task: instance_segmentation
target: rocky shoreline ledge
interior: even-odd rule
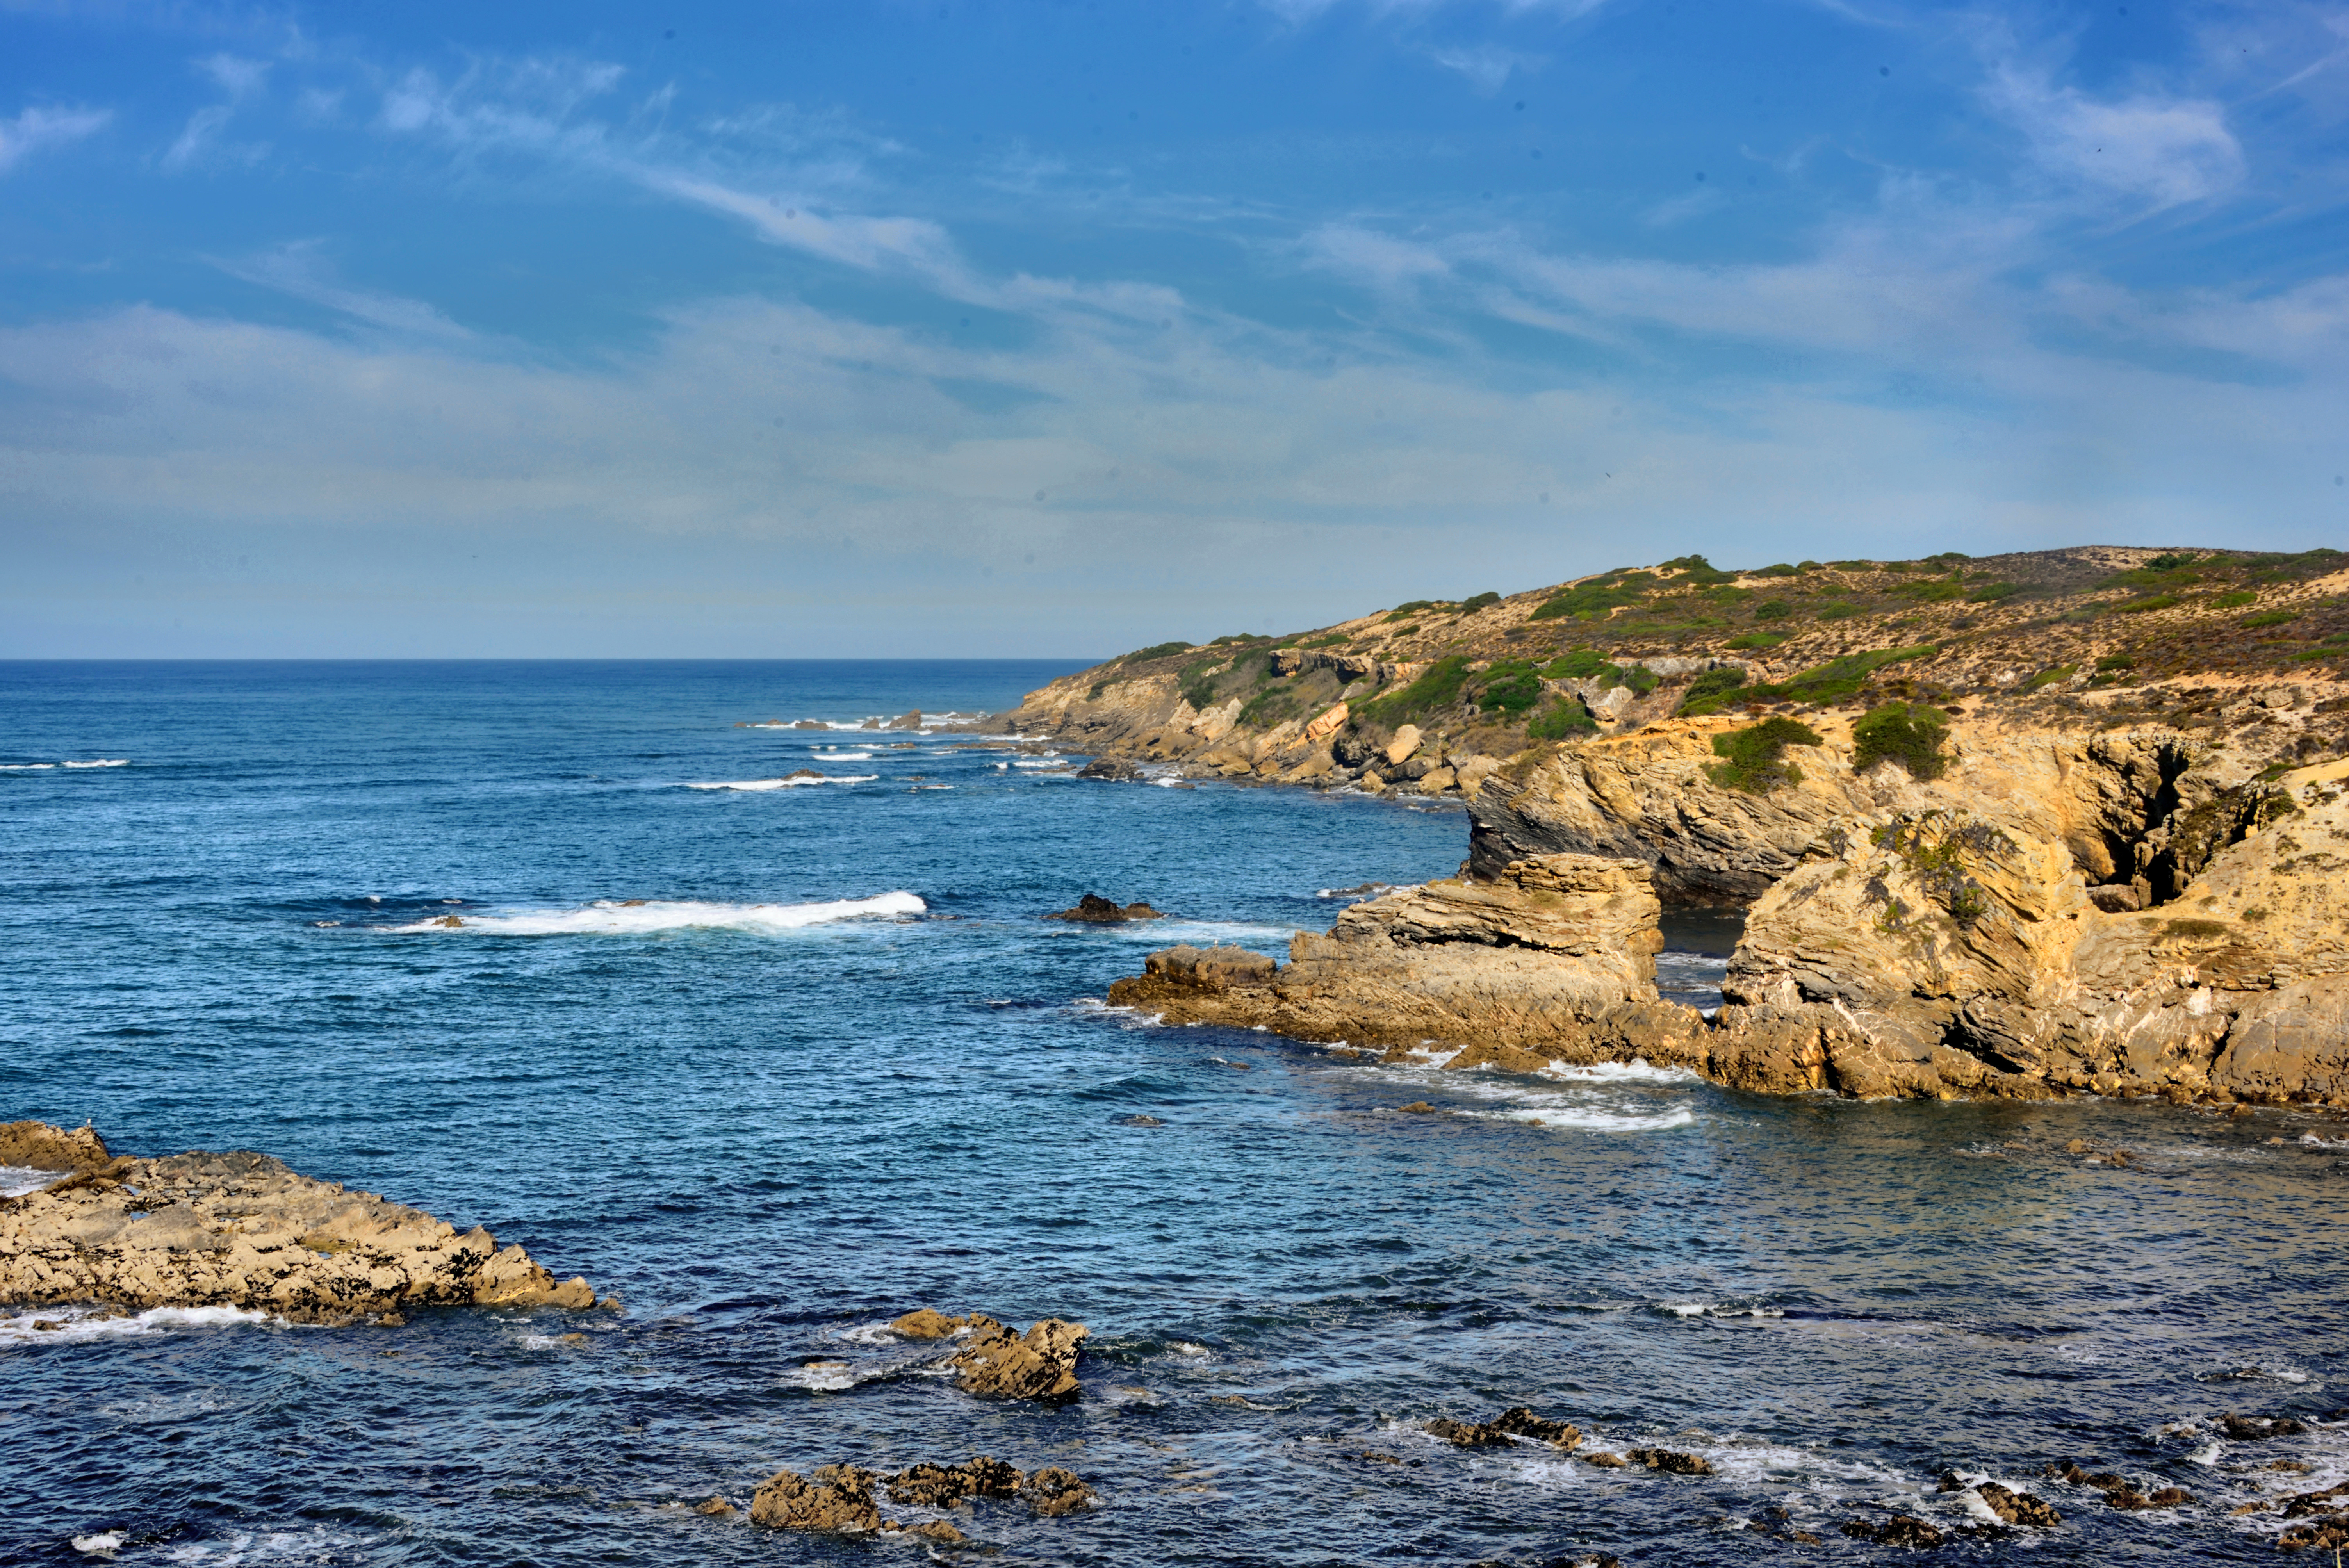
[[[60,1180],[0,1202],[0,1303],[31,1305],[98,1304],[135,1311],[164,1306],[249,1308],[302,1323],[400,1322],[408,1310],[429,1306],[592,1307],[599,1303],[584,1277],[560,1281],[517,1245],[502,1247],[481,1226],[465,1233],[419,1210],[298,1174],[275,1159],[251,1151],[191,1152],[158,1159],[115,1157],[94,1130],[21,1121],[0,1125],[0,1165],[60,1173]]]

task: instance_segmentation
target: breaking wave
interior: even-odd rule
[[[911,892],[896,891],[868,898],[789,904],[750,904],[694,901],[598,901],[580,909],[439,916],[387,929],[396,934],[476,933],[504,935],[624,934],[699,928],[772,933],[837,922],[870,918],[905,918],[927,913],[926,902]]]
[[[702,790],[764,791],[826,784],[853,784],[874,781],[878,776],[800,776],[746,781],[688,782],[682,787]]]

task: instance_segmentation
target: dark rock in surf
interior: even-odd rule
[[[1120,758],[1102,757],[1093,759],[1077,772],[1078,778],[1114,781],[1135,781],[1143,777],[1142,769],[1134,762]]]
[[[2277,1437],[2304,1435],[2308,1429],[2303,1423],[2292,1418],[2245,1418],[2230,1412],[2220,1416],[2220,1424],[2226,1437],[2237,1440],[2261,1440]]]
[[[1020,1471],[1004,1461],[980,1455],[960,1466],[944,1466],[927,1462],[916,1464],[886,1480],[887,1495],[895,1502],[936,1508],[950,1507],[974,1497],[1006,1498],[1018,1494],[1025,1479]]]
[[[1569,1423],[1537,1417],[1529,1408],[1512,1408],[1488,1422],[1470,1424],[1441,1417],[1428,1424],[1427,1431],[1459,1447],[1507,1446],[1519,1438],[1570,1451],[1583,1440],[1580,1429]]]
[[[1896,1513],[1881,1523],[1857,1518],[1846,1521],[1841,1527],[1841,1532],[1849,1537],[1881,1544],[1920,1549],[1936,1548],[1943,1544],[1947,1537],[1942,1531],[1926,1521],[1908,1515]]]
[[[1077,905],[1070,909],[1048,914],[1044,918],[1085,923],[1112,924],[1166,918],[1164,914],[1143,902],[1122,906],[1097,894],[1087,892],[1081,896]]]
[[[1701,1456],[1657,1448],[1641,1448],[1629,1450],[1626,1457],[1630,1460],[1663,1473],[1691,1476],[1712,1476],[1714,1472],[1709,1462]]]
[[[1027,1497],[1034,1511],[1040,1517],[1057,1517],[1098,1501],[1097,1494],[1084,1482],[1071,1472],[1058,1467],[1047,1467],[1031,1473],[1020,1488],[1021,1494]]]
[[[1073,1371],[1082,1341],[1090,1335],[1086,1326],[1054,1318],[1040,1320],[1023,1336],[1014,1336],[1007,1326],[992,1319],[975,1314],[969,1320],[968,1344],[952,1358],[952,1365],[962,1372],[957,1385],[968,1393],[1058,1403],[1077,1398],[1081,1390]]]
[[[2061,1522],[2061,1514],[2044,1501],[2028,1493],[2018,1492],[1994,1482],[1985,1481],[1974,1490],[1987,1508],[2006,1524],[2051,1529]]]

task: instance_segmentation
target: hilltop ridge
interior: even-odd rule
[[[2342,749],[2341,671],[2349,655],[2349,553],[2086,546],[1972,558],[1953,551],[1909,561],[1806,561],[1727,572],[1695,555],[1600,573],[1530,591],[1405,603],[1283,637],[1235,635],[1143,648],[1050,684],[1004,717],[1005,727],[1191,774],[1473,796],[1481,779],[1515,756],[1710,716],[1820,713],[1906,702],[2003,723],[2113,725],[2156,720],[2184,730],[2220,731],[2261,723],[2280,705],[2308,715],[2284,742],[2294,763]]]

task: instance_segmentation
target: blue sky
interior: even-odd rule
[[[0,655],[1100,655],[1168,637],[1295,629],[1402,599],[1514,589],[1697,550],[1725,564],[2109,542],[2302,548],[2349,540],[2349,4],[1927,5],[1891,0],[1105,0],[677,6],[0,2]]]

